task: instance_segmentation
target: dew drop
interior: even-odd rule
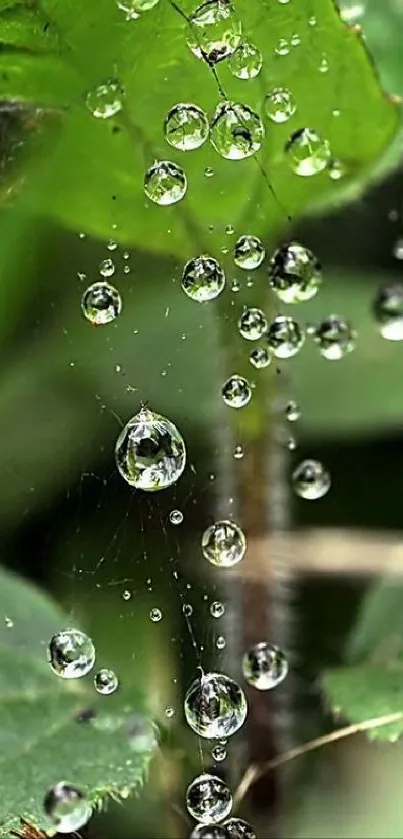
[[[334,181],[338,181],[343,177],[345,173],[345,169],[343,165],[340,160],[335,159],[330,162],[329,167],[329,177]]]
[[[120,294],[117,289],[105,281],[100,281],[94,283],[86,289],[81,300],[81,309],[86,319],[92,324],[97,326],[107,324],[113,321],[121,313],[122,307],[122,300]]]
[[[165,709],[165,715],[168,719],[172,718],[175,714],[175,709],[171,706],[167,706]]]
[[[175,483],[183,473],[186,461],[186,452],[185,443],[182,436],[175,425],[170,420],[143,407],[126,425],[117,439],[115,450],[116,463],[119,471],[123,478],[133,487],[147,491],[154,491],[163,489]]]
[[[182,512],[177,509],[175,509],[170,512],[169,517],[170,523],[174,525],[180,525],[183,521],[184,517]]]
[[[111,258],[104,258],[99,265],[99,271],[100,275],[104,278],[110,278],[115,272],[115,264]]]
[[[252,686],[260,690],[268,690],[273,688],[280,684],[286,676],[288,672],[288,662],[283,652],[277,647],[263,640],[251,647],[244,655],[242,661],[242,670],[245,680]]]
[[[221,568],[226,568],[234,566],[243,559],[246,549],[246,539],[244,533],[237,523],[228,520],[220,520],[211,525],[204,531],[201,544],[204,557],[212,564]]]
[[[164,127],[165,138],[170,145],[179,150],[184,151],[196,149],[203,145],[207,138],[209,133],[209,126],[207,117],[204,111],[199,107],[190,103],[180,103],[171,108],[165,120]]]
[[[227,754],[226,750],[224,746],[217,744],[212,750],[212,757],[215,762],[221,762],[226,759],[227,755]]]
[[[102,695],[110,695],[117,691],[119,684],[118,678],[113,670],[104,668],[97,672],[94,678],[94,685],[97,692]]]
[[[84,792],[78,788],[66,782],[60,782],[50,788],[45,796],[43,805],[45,813],[57,829],[58,833],[74,833],[82,828],[89,820],[92,813],[92,809]]]
[[[234,261],[237,266],[245,270],[253,270],[258,268],[262,263],[265,257],[265,250],[260,239],[252,235],[247,234],[240,237],[235,244],[234,251]]]
[[[261,147],[264,137],[264,127],[259,115],[246,105],[227,101],[223,101],[217,107],[213,115],[210,125],[210,141],[217,152],[224,158],[234,160],[244,159],[256,153]]]
[[[150,611],[149,615],[152,622],[159,622],[162,618],[162,611],[157,607],[153,607]]]
[[[205,177],[210,178],[214,177],[215,172],[214,171],[211,167],[206,167],[204,171],[204,173]]]
[[[314,335],[314,339],[322,356],[329,360],[339,360],[356,348],[356,334],[349,323],[343,318],[337,315],[329,315],[315,330]]]
[[[322,281],[322,276],[320,263],[312,251],[297,242],[290,242],[276,250],[270,260],[268,270],[269,284],[279,299],[288,304],[292,304],[304,302],[315,296]]]
[[[329,142],[318,134],[314,129],[304,128],[293,133],[285,146],[285,153],[292,169],[298,176],[309,177],[318,174],[328,166],[331,158],[331,154]]]
[[[244,450],[242,446],[243,445],[236,445],[234,451],[234,458],[237,459],[242,459],[244,455]]]
[[[259,48],[253,44],[246,42],[240,45],[232,54],[229,63],[230,69],[233,75],[239,79],[246,80],[253,79],[260,73],[263,62],[262,54]]]
[[[73,628],[69,628],[56,633],[50,640],[48,651],[48,660],[54,673],[62,678],[67,679],[78,678],[87,675],[91,670],[95,661],[95,648],[91,639],[85,634],[79,630]]]
[[[150,11],[160,0],[117,0],[117,7],[126,14],[126,20],[134,20],[139,18],[142,12]]]
[[[292,482],[294,490],[301,498],[308,500],[316,500],[321,498],[329,491],[331,484],[331,479],[329,473],[321,462],[311,459],[306,459],[299,464],[292,474]]]
[[[299,419],[301,415],[301,411],[299,405],[294,400],[290,400],[287,404],[285,414],[286,412],[286,417],[289,422],[294,422]]]
[[[276,55],[283,56],[285,56],[289,54],[290,50],[290,45],[287,39],[283,38],[280,38],[276,46],[274,51]]]
[[[219,601],[213,601],[210,606],[210,613],[213,617],[217,619],[223,616],[225,612],[225,607],[223,603]]]
[[[124,590],[122,596],[125,601],[127,601],[131,599],[131,592],[128,590]]]
[[[184,603],[182,606],[182,610],[183,614],[187,617],[190,617],[193,613],[193,609],[192,605],[188,603]]]
[[[274,354],[278,358],[286,359],[290,358],[300,351],[306,337],[299,324],[289,316],[278,315],[270,325],[267,334],[268,343]]]
[[[226,645],[226,640],[224,636],[220,635],[216,638],[216,640],[215,645],[218,651],[219,650],[220,651],[225,649]]]
[[[295,451],[297,447],[297,445],[296,441],[294,437],[290,437],[287,441],[286,446],[287,444],[287,448],[291,451]]]
[[[116,115],[123,108],[124,90],[118,80],[114,79],[109,79],[92,90],[87,93],[86,100],[87,106],[95,118],[103,119],[107,119]]]
[[[261,369],[265,368],[269,366],[272,360],[272,356],[270,351],[263,347],[255,347],[251,352],[249,356],[250,363],[257,369]]]
[[[251,341],[259,340],[265,333],[267,329],[267,320],[262,310],[258,308],[246,308],[241,315],[238,321],[238,329],[241,336],[245,339]]]
[[[218,824],[197,824],[193,829],[190,835],[190,839],[228,839],[228,834],[226,830],[222,825]]]
[[[287,88],[276,88],[266,96],[264,106],[267,116],[274,122],[279,124],[287,121],[296,113],[296,106],[291,93]]]
[[[232,735],[243,725],[247,715],[247,704],[245,696],[240,686],[231,678],[224,674],[211,672],[200,676],[190,686],[186,694],[184,704],[185,716],[188,724],[193,731],[200,736],[209,739],[218,739]]]
[[[244,377],[234,374],[223,384],[221,391],[223,399],[226,405],[237,409],[246,406],[250,401],[252,394],[252,390],[249,382]]]
[[[189,18],[189,31],[187,43],[194,55],[212,65],[230,56],[238,46],[241,40],[242,26],[235,13],[234,8],[229,0],[209,0],[196,8]]]
[[[194,779],[187,789],[186,796],[186,806],[189,813],[193,818],[203,823],[215,823],[220,821],[227,817],[231,811],[232,805],[232,796],[230,790],[222,779],[210,774],[204,773]]]
[[[181,284],[182,288],[189,297],[198,302],[203,302],[211,300],[215,298],[223,291],[225,284],[225,275],[224,271],[216,259],[208,255],[205,254],[189,260],[185,265],[183,272]]]
[[[329,62],[326,56],[324,55],[323,55],[320,62],[319,67],[319,72],[323,73],[327,73],[329,70]]]
[[[223,826],[226,830],[228,839],[256,839],[256,835],[250,824],[242,819],[234,817],[229,819],[224,822]],[[280,0],[280,2],[284,2],[284,0]]]
[[[293,47],[300,45],[301,41],[301,39],[298,33],[294,33],[291,37],[290,42]]]
[[[386,340],[395,341],[399,341],[403,340],[403,283],[396,283],[381,288],[376,295],[373,305],[374,316],[379,328],[381,336]]]
[[[14,623],[12,619],[6,615],[4,618],[6,628],[9,629],[15,628],[14,627]]]
[[[166,160],[160,160],[153,163],[146,172],[144,180],[144,188],[146,196],[153,202],[161,206],[169,206],[181,200],[185,195],[187,188],[187,180],[183,169],[176,164]]]

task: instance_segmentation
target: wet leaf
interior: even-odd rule
[[[21,815],[45,831],[52,832],[52,827],[44,815],[42,805],[45,792],[58,780],[69,780],[86,791],[95,807],[107,796],[126,795],[140,783],[155,745],[155,735],[151,726],[134,708],[129,709],[118,696],[98,697],[91,683],[65,683],[52,673],[47,662],[47,643],[54,632],[72,622],[48,597],[17,577],[2,569],[0,575],[0,702],[2,721],[0,738],[2,771],[0,817],[0,836],[9,837],[11,828],[18,828]],[[77,717],[90,708],[95,714],[92,720],[78,722]]]
[[[0,77],[0,99],[18,99],[39,105],[65,107],[60,117],[60,134],[45,142],[40,166],[36,158],[26,185],[25,198],[34,212],[45,212],[76,228],[108,237],[115,223],[120,240],[157,251],[183,254],[215,242],[208,227],[220,228],[230,223],[243,233],[246,225],[258,233],[272,234],[285,224],[287,213],[296,216],[324,201],[334,201],[350,185],[356,190],[367,182],[374,167],[390,145],[398,124],[398,108],[383,95],[359,34],[343,25],[331,0],[312,0],[288,4],[240,0],[236,7],[247,37],[259,46],[265,58],[262,74],[247,82],[233,78],[224,62],[217,68],[226,96],[261,111],[265,95],[274,87],[289,87],[298,106],[295,116],[281,126],[266,120],[266,140],[259,160],[229,161],[221,159],[208,143],[199,150],[183,154],[168,147],[163,136],[163,120],[170,107],[178,101],[194,101],[210,114],[221,97],[211,70],[191,54],[186,44],[187,21],[165,0],[137,20],[128,22],[112,0],[82,0],[79,15],[74,1],[42,0],[39,11],[28,4],[18,6],[18,36],[10,30],[9,37],[22,47],[3,53]],[[331,180],[327,172],[306,179],[293,174],[284,156],[284,146],[291,133],[303,127],[313,127],[330,141],[333,156],[343,162],[346,174],[339,184]],[[178,206],[162,208],[146,202],[143,190],[144,170],[158,157],[171,159],[185,167],[189,182],[188,194]],[[126,92],[123,112],[108,120],[96,120],[85,106],[86,93],[112,76],[117,77]],[[280,37],[290,45],[287,56],[275,53]],[[21,36],[21,16],[26,15],[26,44]],[[58,48],[43,52],[47,37]],[[207,179],[204,174],[206,167],[212,167],[216,176]],[[186,0],[183,11],[190,13],[194,4]],[[274,201],[267,177],[279,198]],[[38,14],[38,23],[32,28],[32,14]]]
[[[323,687],[335,713],[340,714],[349,722],[353,724],[395,713],[402,713],[402,718],[390,724],[369,729],[366,733],[371,740],[381,740],[394,741],[403,734],[402,680],[403,672],[402,668],[390,669],[368,665],[354,667],[348,667],[327,671],[322,678]]]

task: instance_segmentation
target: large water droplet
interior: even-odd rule
[[[119,9],[125,13],[128,20],[138,19],[142,13],[151,10],[160,0],[117,0],[117,5]]]
[[[251,341],[259,340],[265,333],[267,329],[267,320],[262,310],[258,308],[246,308],[242,313],[238,321],[238,329],[242,337]]]
[[[244,377],[234,374],[224,383],[221,391],[225,404],[234,408],[241,408],[248,404],[252,395],[252,390],[249,382]]]
[[[117,114],[123,108],[124,90],[119,81],[115,79],[109,79],[92,90],[87,93],[86,102],[87,106],[91,112],[96,118],[107,119]]]
[[[164,160],[160,161],[156,161],[150,166],[145,175],[144,182],[144,189],[148,198],[155,203],[161,206],[169,206],[181,200],[185,195],[187,188],[187,180],[183,169],[173,162]]]
[[[259,115],[246,105],[225,101],[218,105],[213,115],[210,125],[210,141],[217,152],[224,158],[234,160],[244,159],[256,153],[261,147],[264,137],[264,127]]]
[[[56,633],[50,640],[48,652],[48,659],[54,673],[65,679],[79,678],[88,674],[91,670],[95,661],[95,648],[91,639],[84,633],[79,630],[73,628],[69,628]]]
[[[197,824],[192,831],[190,835],[190,839],[229,839],[226,829],[222,825],[218,824]]]
[[[66,782],[60,782],[53,786],[47,793],[44,799],[44,811],[53,824],[57,829],[58,833],[74,833],[82,828],[89,820],[92,813],[92,809],[85,794],[78,788]]]
[[[268,270],[269,284],[279,299],[288,304],[292,304],[304,302],[312,298],[317,292],[322,281],[322,276],[320,263],[312,251],[297,242],[291,242],[277,249],[271,257]]]
[[[277,358],[287,359],[290,358],[300,351],[305,339],[305,335],[299,324],[289,316],[278,315],[270,325],[267,334],[268,343]]]
[[[256,834],[249,823],[242,819],[234,817],[225,821],[223,825],[227,832],[228,839],[256,839]]]
[[[120,473],[131,486],[147,491],[154,491],[163,489],[175,483],[183,473],[186,461],[186,452],[185,443],[182,436],[175,425],[170,420],[143,407],[126,425],[117,439],[115,450],[116,463]]]
[[[282,682],[288,672],[288,662],[283,652],[277,647],[265,641],[256,644],[245,653],[242,660],[242,671],[245,679],[252,686],[260,690],[267,690],[275,687]]]
[[[229,62],[230,69],[233,75],[240,79],[247,80],[255,78],[260,72],[263,62],[262,54],[259,48],[253,44],[245,42],[238,47],[232,55]]]
[[[116,673],[112,670],[104,668],[97,672],[94,678],[94,686],[98,693],[102,695],[108,695],[113,694],[117,690],[119,683]]]
[[[305,177],[316,175],[325,169],[328,165],[331,159],[331,152],[329,142],[318,134],[314,129],[304,128],[293,133],[285,146],[285,152],[291,167],[296,174]]]
[[[100,281],[94,283],[86,289],[81,300],[81,308],[84,315],[90,323],[97,326],[107,324],[113,321],[120,313],[122,309],[122,300],[119,291],[108,283],[104,281]]]
[[[241,24],[236,15],[234,8],[229,0],[209,0],[196,8],[189,18],[190,27],[187,42],[190,49],[198,58],[203,59],[210,64],[214,64],[231,55],[240,43],[242,30]]]
[[[243,725],[247,715],[247,704],[245,696],[241,688],[233,679],[226,675],[212,672],[205,674],[194,680],[186,694],[184,703],[185,717],[191,729],[200,736],[209,739],[218,739],[232,735]]]
[[[263,347],[255,347],[251,352],[249,356],[250,363],[257,369],[262,369],[268,367],[271,363],[272,359],[272,355],[270,351]]]
[[[296,112],[296,106],[291,93],[287,88],[276,88],[266,96],[264,106],[267,116],[276,123],[283,123],[290,119]]]
[[[399,341],[403,340],[403,283],[394,283],[379,290],[374,301],[373,307],[374,315],[382,337],[391,341]]]
[[[337,315],[329,315],[315,330],[314,335],[314,339],[318,346],[322,356],[329,360],[339,360],[352,351],[356,345],[356,334],[349,323],[343,318]]]
[[[331,484],[330,474],[321,462],[311,459],[306,459],[300,463],[294,471],[292,477],[292,481],[293,487],[297,495],[306,500],[316,500],[324,496],[330,488]]]
[[[259,267],[262,263],[265,257],[265,250],[260,239],[252,235],[247,234],[240,237],[235,244],[234,251],[234,261],[237,266],[245,270],[253,270]]]
[[[232,796],[230,790],[221,778],[205,773],[194,779],[187,789],[186,796],[186,806],[189,813],[195,820],[205,823],[215,823],[221,821],[229,815],[232,807]]]
[[[192,299],[198,302],[203,302],[211,300],[215,298],[223,291],[225,284],[225,275],[224,271],[216,259],[208,255],[205,254],[189,260],[185,265],[182,277],[182,287],[186,294]]]
[[[246,538],[241,528],[234,522],[227,520],[222,520],[214,523],[205,530],[202,537],[202,549],[204,557],[212,564],[218,567],[225,568],[233,566],[242,560],[246,550]]]
[[[164,127],[164,131],[167,142],[176,149],[183,151],[193,150],[199,148],[207,139],[209,132],[209,126],[207,117],[204,111],[196,105],[188,103],[179,103],[170,110],[165,120]]]

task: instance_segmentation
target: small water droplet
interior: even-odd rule
[[[118,80],[114,79],[109,79],[92,90],[87,93],[86,100],[87,106],[95,118],[103,119],[107,119],[116,115],[122,109],[125,92],[123,88]]]
[[[162,611],[157,607],[153,607],[150,611],[149,615],[152,622],[159,622],[162,618]]]
[[[240,285],[239,281],[235,278],[234,278],[231,283],[231,291],[234,293],[236,293],[240,291]]]
[[[242,459],[244,455],[244,451],[242,445],[236,445],[234,451],[234,458],[237,459]]]
[[[290,41],[291,45],[295,47],[300,45],[301,41],[300,35],[298,33],[294,33],[291,37]]]
[[[126,601],[130,600],[132,595],[130,591],[126,589],[127,590],[124,590],[122,594],[122,598]]]
[[[300,463],[294,471],[292,477],[292,482],[294,490],[301,498],[308,500],[316,500],[321,498],[329,491],[331,484],[331,479],[329,473],[321,462],[311,459],[306,459]]]
[[[272,350],[277,358],[287,359],[299,352],[303,345],[305,339],[305,335],[299,324],[289,316],[278,315],[270,325],[267,334],[268,345]]]
[[[242,819],[234,817],[227,820],[222,824],[225,829],[227,834],[227,839],[257,839],[256,835],[250,824]],[[279,0],[279,2],[285,2],[285,0]]]
[[[260,72],[263,62],[262,54],[259,48],[253,44],[246,42],[237,47],[230,58],[229,65],[232,74],[239,79],[247,80],[255,78]]]
[[[317,174],[323,171],[329,164],[331,157],[331,152],[329,142],[318,134],[314,129],[304,128],[293,133],[285,146],[285,152],[291,167],[296,174],[303,177],[309,177]]]
[[[229,0],[210,0],[198,6],[189,17],[189,31],[187,43],[194,55],[212,65],[230,56],[240,43],[242,30],[241,24],[236,15],[234,8]]]
[[[99,267],[99,272],[102,277],[106,278],[110,278],[115,272],[115,264],[111,258],[105,258],[100,262]]]
[[[269,284],[279,299],[288,304],[294,304],[304,302],[316,295],[322,281],[322,276],[320,263],[312,251],[297,242],[291,242],[277,249],[271,257],[268,270]]]
[[[223,399],[226,405],[230,407],[239,409],[247,405],[250,401],[252,394],[252,390],[249,381],[241,376],[234,374],[223,384],[221,391]]]
[[[184,603],[182,606],[182,610],[183,614],[187,617],[190,617],[193,613],[193,609],[192,605],[188,603]]]
[[[274,51],[276,55],[283,56],[285,56],[289,54],[290,50],[290,45],[287,39],[283,38],[280,38],[276,46]]]
[[[238,524],[229,520],[220,520],[211,525],[204,531],[201,544],[204,557],[212,564],[218,567],[223,568],[231,567],[240,562],[244,557],[247,545],[245,536]]]
[[[312,27],[315,27],[317,24],[317,20],[315,16],[313,15],[308,18],[308,25]]]
[[[202,774],[194,779],[187,789],[186,796],[186,806],[189,813],[196,820],[203,823],[215,823],[220,821],[228,816],[232,807],[232,796],[230,790],[222,779],[213,775],[207,774]]]
[[[224,271],[216,259],[208,255],[205,254],[189,260],[184,267],[181,284],[183,289],[188,296],[197,302],[203,302],[211,300],[217,297],[223,290],[225,286],[225,275]]]
[[[213,169],[210,167],[206,167],[204,171],[204,173],[205,177],[210,178],[214,177],[215,173]]]
[[[329,176],[332,180],[337,181],[343,177],[345,173],[345,169],[343,165],[340,160],[333,159],[330,163],[328,168]]]
[[[272,360],[272,356],[271,352],[267,349],[263,347],[255,347],[251,352],[249,356],[250,363],[257,369],[261,369],[265,368],[269,366]]]
[[[260,239],[252,235],[247,234],[240,237],[235,244],[234,249],[234,261],[237,266],[245,270],[253,270],[258,268],[262,263],[265,257],[265,250]]]
[[[5,619],[5,624],[7,629],[11,629],[14,627],[14,623],[12,619],[7,616],[5,616],[4,621]]]
[[[320,62],[319,67],[319,72],[323,73],[327,73],[329,70],[329,62],[326,56],[324,55],[323,55]]]
[[[215,762],[221,762],[226,759],[227,753],[225,747],[224,747],[220,745],[217,745],[213,747],[212,752],[212,757]]]
[[[289,422],[294,422],[299,419],[301,415],[301,411],[299,405],[294,400],[290,400],[287,404],[285,414],[286,412],[286,417]]]
[[[265,333],[267,329],[267,320],[262,310],[257,308],[246,308],[242,313],[238,321],[238,329],[241,336],[245,339],[251,341],[259,340]]]
[[[396,259],[401,260],[403,260],[403,237],[399,236],[394,245],[393,250],[393,255]]]
[[[352,351],[356,345],[356,334],[349,323],[343,318],[337,315],[330,315],[317,326],[314,333],[314,339],[322,356],[329,360],[339,360]]]
[[[167,706],[165,709],[165,715],[168,719],[172,718],[175,714],[175,709],[171,706]]]
[[[291,451],[295,451],[297,447],[297,443],[294,437],[289,437],[286,444],[288,449]]]
[[[289,120],[296,112],[296,106],[291,93],[287,88],[276,88],[266,96],[264,106],[267,115],[274,123],[283,123]]]
[[[263,640],[251,647],[244,655],[242,661],[242,670],[244,677],[249,684],[260,690],[266,690],[274,688],[282,682],[288,673],[288,662],[285,655],[278,647]]]
[[[261,147],[264,137],[264,127],[259,115],[246,105],[223,100],[217,107],[213,115],[210,125],[210,141],[217,152],[224,158],[234,160],[244,159],[256,153]]]
[[[184,517],[182,512],[177,509],[175,509],[170,512],[169,517],[170,523],[174,525],[180,525],[183,521]]]
[[[403,283],[394,283],[379,290],[375,298],[373,305],[374,316],[379,328],[382,337],[387,340],[394,341],[399,341],[403,340]]]
[[[247,704],[245,696],[240,686],[229,676],[219,673],[210,672],[202,675],[193,681],[186,693],[184,704],[185,716],[188,724],[193,731],[200,736],[209,739],[218,739],[232,735],[243,725],[247,715]]]
[[[78,678],[87,675],[91,670],[95,661],[95,648],[91,639],[85,634],[79,630],[73,628],[69,628],[56,633],[50,640],[48,651],[48,660],[54,673],[62,678],[67,679]]]
[[[210,606],[210,613],[213,617],[217,619],[223,616],[225,612],[225,607],[223,603],[219,601],[213,601]]]
[[[121,313],[122,307],[122,300],[120,295],[116,288],[104,281],[100,281],[93,284],[87,288],[82,297],[81,302],[81,308],[84,315],[90,323],[97,326],[107,324],[111,322]]]
[[[228,835],[225,828],[219,824],[204,824],[200,823],[195,825],[190,835],[190,839],[229,839]]]
[[[119,472],[129,485],[145,491],[154,491],[163,489],[175,483],[182,474],[186,463],[186,447],[182,436],[175,425],[168,419],[143,407],[126,425],[117,439],[115,450],[116,461]]]
[[[225,649],[226,645],[226,640],[224,636],[220,635],[216,638],[216,643],[215,643],[217,650],[221,651]]]
[[[207,117],[204,111],[199,107],[190,103],[177,103],[169,112],[165,120],[164,127],[165,138],[170,145],[179,150],[184,151],[196,149],[203,145],[207,138],[209,133],[209,126]]]
[[[117,5],[119,9],[125,13],[127,20],[135,20],[139,18],[142,12],[150,11],[160,0],[117,0]]]
[[[187,181],[186,176],[182,168],[175,163],[165,160],[160,160],[154,162],[145,173],[144,184],[144,190],[147,197],[153,202],[161,206],[169,206],[181,200],[185,195],[187,188]]]
[[[89,820],[92,813],[92,809],[84,792],[75,786],[65,782],[61,782],[56,784],[46,793],[43,804],[44,810],[47,816],[57,829],[58,833],[74,833],[82,828]]]
[[[118,678],[113,670],[104,668],[97,672],[94,678],[94,685],[97,692],[102,695],[110,695],[117,691],[119,684]]]

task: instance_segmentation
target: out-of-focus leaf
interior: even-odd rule
[[[385,666],[392,666],[398,663],[403,664],[403,616],[402,612],[403,584],[401,580],[387,578],[383,581],[375,584],[365,599],[358,617],[347,648],[347,659],[352,662],[374,663]]]
[[[202,149],[186,154],[176,152],[163,141],[163,120],[171,106],[180,101],[195,101],[210,114],[221,97],[209,68],[191,54],[186,44],[188,22],[165,0],[135,21],[126,21],[114,2],[83,0],[79,15],[74,1],[42,0],[40,14],[49,24],[49,36],[59,42],[58,56],[67,69],[50,69],[46,82],[42,61],[54,61],[55,55],[39,55],[44,39],[39,37],[37,54],[15,51],[3,57],[3,71],[0,75],[0,97],[48,105],[52,103],[69,107],[61,123],[60,136],[48,143],[40,166],[37,159],[27,186],[26,198],[32,210],[51,214],[75,228],[109,236],[115,222],[120,240],[143,247],[146,242],[155,251],[184,255],[213,241],[208,228],[231,224],[242,234],[246,227],[273,234],[286,220],[286,214],[297,215],[327,198],[333,202],[348,184],[366,183],[373,167],[390,144],[398,126],[398,110],[383,94],[358,34],[343,25],[331,0],[303,0],[299,5],[240,0],[236,7],[246,35],[259,46],[265,59],[262,74],[246,83],[233,77],[225,65],[217,68],[227,98],[250,105],[261,112],[265,95],[274,87],[289,87],[297,105],[296,115],[280,126],[266,120],[267,135],[258,165],[255,159],[235,162],[221,159],[207,143]],[[305,179],[292,173],[283,150],[291,132],[309,125],[329,139],[334,157],[341,160],[346,174],[339,184],[331,180],[327,172]],[[143,190],[144,171],[156,157],[172,159],[184,166],[189,180],[188,194],[178,206],[160,208],[146,201]],[[96,121],[83,104],[86,93],[112,76],[117,76],[126,91],[124,111],[114,119]],[[263,163],[281,204],[276,203],[260,168]],[[290,52],[284,56],[275,51],[281,38],[288,42]],[[208,179],[204,174],[206,167],[212,167],[216,177]],[[186,0],[183,10],[188,14],[194,6]],[[32,27],[27,27],[27,40],[32,39]]]
[[[361,723],[367,720],[401,712],[402,718],[395,722],[385,725],[376,726],[367,730],[367,736],[373,740],[395,741],[403,732],[402,685],[403,668],[389,669],[368,665],[361,666],[341,668],[328,671],[323,675],[323,686],[335,713],[341,713],[350,723]]]
[[[338,0],[342,16],[347,23],[361,26],[369,49],[375,60],[383,84],[390,93],[403,95],[403,70],[402,63],[399,59],[400,34],[403,26],[403,6],[400,0],[384,0],[380,3],[376,0],[364,0],[360,3],[355,0]]]

